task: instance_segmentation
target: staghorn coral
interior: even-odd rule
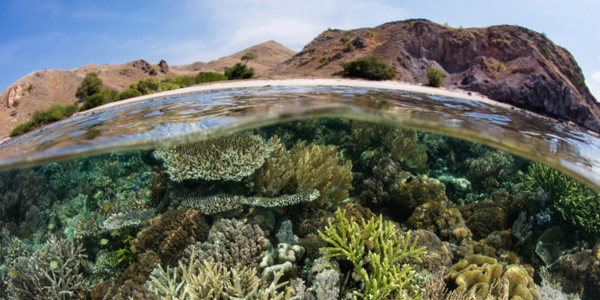
[[[421,170],[425,168],[427,163],[427,158],[426,147],[423,145],[419,146],[418,143],[417,131],[410,129],[395,128],[388,133],[384,138],[385,144],[389,147],[391,156],[394,160],[400,163],[405,168],[416,170]]]
[[[354,266],[354,271],[360,274],[364,282],[364,288],[359,291],[354,291],[355,296],[365,299],[382,299],[393,293],[402,293],[403,286],[407,284],[414,273],[411,266],[405,265],[401,267],[397,263],[409,256],[419,260],[418,256],[426,252],[424,248],[414,249],[419,238],[415,238],[409,248],[410,232],[398,238],[399,234],[393,223],[389,221],[383,222],[381,214],[378,220],[373,218],[366,223],[362,219],[362,227],[355,222],[351,222],[346,219],[344,211],[338,210],[337,215],[338,226],[334,227],[330,221],[323,234],[320,230],[319,235],[333,247],[326,247],[319,249],[326,253],[325,257],[333,257],[342,256],[351,261]],[[363,258],[368,248],[369,273],[363,266]]]
[[[248,132],[242,132],[192,144],[177,146],[170,148],[160,148],[155,150],[154,155],[157,159],[162,159],[172,180],[180,182],[186,179],[225,180],[241,181],[245,177],[253,174],[256,169],[260,168],[279,143],[279,139],[274,137],[266,141],[261,137]]]
[[[327,200],[336,205],[347,198],[351,188],[352,178],[352,164],[349,160],[341,166],[340,159],[336,156],[337,146],[320,146],[312,144],[307,146],[305,141],[300,141],[288,152],[279,151],[277,155],[283,155],[270,162],[257,171],[257,182],[258,190],[271,195],[275,195],[280,192],[288,191],[297,194],[314,190],[318,190],[320,194],[318,201]],[[284,173],[282,169],[289,170]]]
[[[477,300],[484,300],[490,293],[496,297],[500,295],[502,286],[508,291],[508,300],[538,300],[539,296],[532,278],[524,268],[516,265],[508,265],[497,262],[497,260],[490,257],[479,255],[472,255],[466,257],[451,267],[446,277],[446,280],[454,283],[459,287],[454,291],[459,292],[465,291],[468,294],[474,293]],[[498,285],[494,286],[494,282],[502,282]]]
[[[124,213],[120,213],[114,214],[110,216],[103,222],[103,226],[108,230],[116,230],[125,227],[134,226],[138,226],[142,222],[155,216],[156,212],[156,208],[150,208],[152,209],[136,210],[131,211]]]
[[[506,152],[499,150],[493,151],[486,151],[482,157],[475,159],[470,158],[465,160],[465,164],[468,168],[467,177],[472,183],[482,182],[482,186],[487,192],[491,192],[500,186],[500,185],[513,170],[514,163],[514,159],[512,155]]]
[[[91,293],[91,299],[94,300],[154,300],[158,298],[143,285],[137,282],[130,281],[128,280],[123,282],[120,278],[112,278],[108,280],[98,283]]]
[[[21,299],[72,299],[79,296],[79,292],[84,289],[84,282],[79,273],[79,269],[81,262],[87,257],[84,253],[81,245],[76,245],[70,240],[51,237],[43,248],[34,252],[32,256],[28,257],[20,257],[12,263],[11,267],[18,275],[8,279],[8,293],[14,297]],[[56,262],[56,266],[52,265]]]
[[[262,253],[268,249],[270,245],[270,241],[266,238],[264,233],[258,225],[251,225],[232,219],[224,219],[214,224],[208,235],[206,242],[198,242],[187,247],[183,252],[181,260],[184,264],[189,264],[193,253],[196,253],[197,258],[201,261],[211,259],[216,263],[229,268],[239,264],[253,268],[257,266],[261,258]]]
[[[208,223],[205,217],[198,211],[187,209],[177,209],[179,210],[169,211],[154,218],[144,222],[145,228],[138,233],[136,238],[131,241],[131,252],[140,254],[150,250],[155,251],[159,257],[162,264],[167,265],[176,265],[179,258],[184,249],[189,245],[206,240],[209,229]]]

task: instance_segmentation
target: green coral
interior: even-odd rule
[[[354,291],[354,295],[362,299],[381,299],[386,297],[391,293],[401,292],[404,286],[408,284],[414,273],[412,266],[405,265],[401,266],[397,263],[409,256],[421,261],[418,255],[425,254],[425,248],[414,249],[419,238],[415,238],[409,250],[408,243],[410,239],[410,232],[399,238],[399,234],[392,221],[383,222],[381,214],[378,220],[373,218],[366,223],[362,219],[362,228],[357,222],[346,220],[345,211],[338,210],[337,214],[338,226],[334,227],[329,219],[329,225],[325,229],[325,233],[319,232],[320,236],[334,247],[326,247],[319,249],[328,253],[325,257],[344,256],[354,264],[355,269],[362,277],[365,283],[363,292]],[[366,247],[372,250],[368,252],[370,272],[363,268],[362,262]]]
[[[593,235],[600,233],[600,193],[599,193],[580,182],[554,169],[539,163],[534,163],[528,167],[529,175],[520,174],[522,182],[524,183],[524,190],[530,192],[536,190],[539,186],[551,195],[550,204],[554,212],[559,213],[563,220],[567,221],[578,229],[586,233]]]

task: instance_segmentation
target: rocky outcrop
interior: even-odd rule
[[[166,61],[164,60],[162,60],[160,61],[158,66],[160,67],[162,73],[167,74],[169,70],[169,67]]]
[[[419,19],[387,23],[374,28],[364,28],[350,31],[328,30],[319,35],[291,60],[287,61],[272,69],[269,76],[293,77],[303,75],[324,77],[339,76],[343,68],[338,63],[374,54],[390,63],[397,71],[396,80],[412,83],[427,84],[426,69],[432,67],[442,70],[446,73],[445,87],[477,92],[490,98],[554,118],[571,121],[590,130],[600,132],[600,107],[585,84],[582,72],[572,55],[565,49],[556,45],[544,35],[522,27],[505,25],[482,28],[454,28]],[[348,41],[354,46],[354,50],[348,52],[347,45]],[[329,64],[323,64],[321,58],[329,56]]]
[[[6,103],[6,107],[9,108],[13,107],[14,104],[15,106],[15,102],[18,103],[18,100],[27,95],[30,90],[31,92],[31,85],[19,84],[20,85],[16,85],[9,89],[9,90]]]

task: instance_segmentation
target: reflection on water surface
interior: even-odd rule
[[[568,126],[513,109],[468,100],[388,90],[334,87],[268,87],[198,94],[111,108],[85,117],[71,119],[28,136],[6,142],[0,151],[4,167],[25,166],[0,173],[1,275],[3,279],[1,297],[43,294],[95,299],[94,294],[137,299],[172,296],[183,300],[185,295],[202,298],[222,285],[226,288],[217,298],[249,297],[252,288],[236,289],[235,280],[244,280],[266,298],[282,296],[333,299],[354,295],[361,297],[398,299],[423,294],[425,299],[443,299],[432,286],[446,283],[456,294],[461,292],[536,299],[552,294],[595,299],[600,287],[592,278],[600,271],[597,265],[600,194],[563,173],[531,160],[535,158],[598,188],[597,138]],[[418,236],[417,244],[402,251],[403,239]],[[40,275],[44,272],[68,282],[60,285]],[[287,282],[288,289],[275,290],[270,282]],[[489,274],[476,285],[467,277]],[[377,282],[364,279],[389,276]],[[337,259],[326,258],[326,254],[336,254]],[[201,282],[213,282],[199,288]]]

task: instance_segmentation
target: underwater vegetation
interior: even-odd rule
[[[414,130],[343,119],[309,119],[259,128],[186,145],[74,159],[29,169],[0,172],[0,299],[424,299],[428,300],[493,299],[533,300],[548,299],[599,299],[600,291],[599,201],[597,192],[551,168],[482,145]]]

